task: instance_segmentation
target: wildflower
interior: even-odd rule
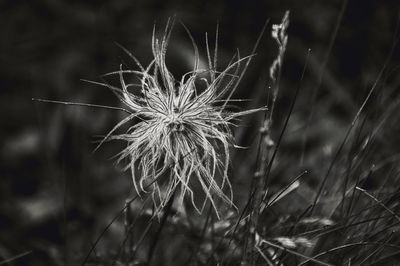
[[[126,106],[130,114],[116,125],[106,136],[99,145],[108,140],[121,140],[126,142],[127,146],[117,156],[117,163],[125,160],[129,161],[124,170],[131,170],[134,188],[139,195],[149,188],[156,208],[161,211],[177,189],[180,205],[186,196],[190,197],[192,203],[198,212],[202,211],[208,199],[218,215],[218,210],[215,203],[214,195],[233,206],[231,185],[228,178],[229,148],[233,142],[233,137],[229,126],[234,125],[233,120],[241,116],[263,110],[262,108],[233,113],[226,110],[226,106],[239,80],[240,63],[251,57],[240,58],[238,54],[225,70],[217,72],[217,48],[215,50],[212,61],[206,37],[208,64],[208,69],[200,69],[198,49],[190,34],[195,53],[194,66],[193,70],[183,75],[181,79],[177,81],[167,67],[165,60],[168,43],[174,23],[169,21],[162,38],[156,38],[154,29],[152,41],[152,51],[154,58],[147,67],[142,66],[140,62],[131,54],[125,50],[136,63],[140,70],[120,70],[106,75],[119,75],[120,87],[115,87],[106,83],[96,83],[110,88]],[[194,194],[193,187],[197,183],[205,193],[205,197],[202,207],[198,208],[194,202]],[[124,134],[114,134],[115,130],[128,123],[133,123]],[[133,75],[140,80],[140,84],[130,84],[125,81],[127,75]],[[223,192],[226,187],[229,191],[229,197]],[[136,92],[128,90],[135,87],[139,87]],[[204,90],[199,90],[199,84],[203,84]],[[231,91],[229,97],[225,98],[227,91]],[[137,123],[132,122],[139,119]]]

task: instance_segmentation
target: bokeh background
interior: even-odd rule
[[[102,229],[124,205],[125,200],[132,194],[132,186],[129,173],[123,173],[110,158],[122,147],[119,143],[109,143],[94,154],[96,136],[105,135],[124,115],[108,110],[33,102],[32,98],[121,106],[118,100],[108,89],[86,83],[80,79],[99,81],[101,75],[118,69],[121,63],[134,68],[133,63],[115,43],[119,43],[131,51],[146,65],[151,59],[151,36],[154,23],[161,31],[169,17],[174,16],[190,29],[203,55],[205,51],[205,31],[213,41],[216,25],[219,24],[219,67],[223,68],[238,48],[242,56],[250,53],[265,21],[269,18],[270,23],[247,72],[234,97],[254,100],[238,104],[240,108],[251,108],[264,105],[267,89],[270,84],[269,68],[278,51],[275,41],[270,37],[271,24],[280,22],[285,10],[290,10],[289,42],[284,63],[273,134],[277,136],[299,80],[308,49],[312,51],[300,94],[274,171],[274,184],[278,185],[292,178],[304,168],[312,171],[296,202],[307,201],[308,192],[318,184],[319,173],[326,169],[327,160],[332,154],[381,69],[391,46],[399,13],[399,1],[349,0],[345,5],[343,0],[221,1],[168,0],[160,1],[129,0],[91,1],[39,0],[32,1],[0,1],[0,140],[0,261],[28,251],[32,252],[14,261],[11,265],[79,265],[89,250],[92,242]],[[193,51],[190,40],[181,25],[177,22],[169,47],[167,59],[171,71],[178,77],[192,66]],[[251,178],[255,154],[254,148],[233,151],[235,201],[241,207]],[[399,152],[400,136],[398,118],[393,115],[379,141],[382,156]],[[261,121],[261,116],[254,115],[245,119],[235,132],[238,145],[253,147]],[[386,76],[384,93],[374,95],[371,102],[380,102],[382,108],[399,93],[400,76],[394,71]],[[122,222],[116,222],[98,246],[99,256],[118,246],[123,230]],[[309,137],[306,149],[302,150],[302,135],[310,110],[311,94],[319,87],[313,120],[308,130]],[[345,8],[331,51],[329,45],[337,24],[340,11]],[[390,65],[392,71],[399,63],[399,49],[394,52]],[[326,66],[322,76],[324,61]]]

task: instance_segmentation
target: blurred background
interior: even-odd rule
[[[109,143],[93,154],[96,136],[105,135],[124,115],[111,110],[59,105],[35,102],[30,99],[36,98],[117,106],[122,105],[110,90],[86,83],[80,79],[99,81],[101,75],[118,69],[121,63],[134,67],[133,63],[115,43],[120,44],[132,52],[145,66],[151,59],[151,37],[154,24],[162,31],[168,18],[174,16],[191,30],[205,61],[205,32],[213,43],[216,27],[219,23],[219,66],[222,70],[238,48],[242,56],[250,54],[265,21],[271,19],[255,56],[234,97],[254,100],[238,104],[240,108],[253,108],[265,105],[266,90],[270,84],[269,67],[279,51],[270,33],[272,23],[280,23],[285,11],[290,10],[289,42],[284,62],[277,109],[275,115],[273,135],[277,136],[300,78],[308,48],[312,51],[300,94],[274,169],[274,184],[278,185],[292,178],[303,169],[312,170],[300,200],[307,200],[307,188],[315,188],[320,171],[326,169],[327,160],[343,137],[345,132],[382,67],[391,47],[399,12],[398,0],[377,1],[309,0],[300,1],[288,0],[241,1],[237,0],[194,1],[162,0],[65,1],[61,0],[13,1],[0,1],[0,140],[0,261],[31,250],[27,255],[16,260],[9,265],[80,265],[97,235],[123,206],[126,199],[132,192],[131,177],[109,159],[121,149],[120,143]],[[254,148],[233,151],[235,201],[242,207],[254,169],[255,155],[254,142],[263,116],[253,115],[243,120],[240,128],[235,131],[237,144]],[[181,25],[177,22],[170,43],[166,63],[177,78],[191,68],[193,52],[190,40]],[[382,156],[399,152],[400,128],[397,117],[391,117],[378,143]],[[400,76],[394,71],[385,76],[385,83],[371,101],[378,102],[382,109],[399,93]],[[123,230],[123,224],[116,222],[99,244],[98,256],[118,246]],[[309,116],[312,96],[317,87],[315,113],[308,129],[308,140],[303,150],[303,132]],[[394,52],[388,70],[395,70],[399,63],[399,49]],[[343,15],[331,50],[330,43],[342,9]]]

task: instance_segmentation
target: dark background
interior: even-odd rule
[[[157,1],[66,1],[39,0],[35,1],[0,1],[0,129],[0,261],[27,251],[33,252],[15,261],[13,265],[77,265],[87,253],[94,238],[124,203],[132,189],[129,173],[123,173],[109,158],[120,149],[119,144],[108,144],[93,154],[95,136],[103,135],[124,116],[120,113],[108,110],[56,105],[34,102],[30,98],[37,98],[120,106],[118,99],[107,89],[85,83],[81,79],[100,81],[98,76],[118,69],[121,62],[133,66],[115,42],[119,43],[131,51],[146,65],[151,59],[151,36],[154,22],[161,31],[169,17],[174,16],[190,29],[204,56],[205,48],[204,35],[207,31],[213,41],[217,22],[220,30],[219,46],[220,67],[226,64],[238,48],[243,56],[249,54],[267,18],[271,21],[250,66],[234,97],[256,99],[239,107],[250,108],[263,105],[265,88],[271,83],[268,76],[270,66],[277,53],[276,43],[270,36],[271,23],[279,23],[285,11],[290,8],[289,42],[284,64],[275,125],[277,132],[298,82],[308,49],[312,50],[307,72],[278,162],[276,176],[287,179],[303,168],[315,170],[308,181],[311,189],[318,178],[318,169],[324,169],[322,159],[330,154],[343,135],[381,69],[392,43],[399,9],[398,1],[348,0],[330,56],[326,56],[343,2],[335,0],[273,1],[175,1],[171,0]],[[190,69],[193,54],[190,40],[178,22],[170,43],[167,59],[170,69],[177,77]],[[251,175],[248,167],[255,151],[235,151],[233,160],[238,169],[232,174],[235,179],[237,200],[239,207]],[[311,94],[316,87],[320,86],[314,119],[310,127],[310,137],[303,164],[299,158],[301,131],[309,113]],[[392,117],[388,129],[380,142],[382,153],[390,154],[398,152],[399,134],[398,118]],[[238,145],[252,145],[261,117],[252,115],[243,122],[243,128],[236,131]],[[400,75],[387,75],[385,94],[374,95],[372,102],[380,102],[382,107],[398,94]],[[121,222],[112,226],[99,246],[99,253],[104,253],[116,246],[123,232]],[[392,69],[399,64],[399,51],[396,50],[390,64]],[[325,58],[327,63],[320,87],[321,70]]]

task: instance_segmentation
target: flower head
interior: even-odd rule
[[[153,30],[152,49],[154,58],[147,67],[143,67],[137,59],[126,50],[136,63],[140,70],[127,70],[121,69],[108,75],[119,75],[120,87],[115,87],[105,83],[101,83],[113,90],[125,105],[130,114],[113,128],[100,144],[107,140],[123,140],[128,144],[117,156],[118,163],[127,159],[128,163],[125,169],[131,169],[134,186],[138,194],[150,191],[156,206],[160,209],[164,207],[175,191],[179,191],[178,196],[181,203],[186,195],[190,198],[195,208],[200,212],[204,207],[208,199],[219,214],[214,200],[215,196],[232,205],[232,192],[230,182],[228,178],[229,148],[233,141],[231,129],[233,119],[243,115],[258,111],[260,109],[234,113],[226,110],[226,106],[230,99],[225,97],[228,91],[232,91],[237,86],[240,63],[251,57],[239,58],[238,54],[222,73],[216,70],[216,49],[212,61],[207,39],[207,55],[209,63],[208,69],[199,69],[199,56],[197,47],[189,33],[195,52],[194,66],[193,70],[183,75],[178,82],[167,68],[165,57],[173,23],[169,22],[162,37],[157,39]],[[205,194],[204,205],[200,209],[194,202],[194,186],[201,187]],[[117,129],[126,123],[133,123],[124,134],[113,134]],[[139,79],[139,84],[127,83],[125,78],[129,75],[133,75]],[[229,197],[224,193],[224,189],[229,189]]]

